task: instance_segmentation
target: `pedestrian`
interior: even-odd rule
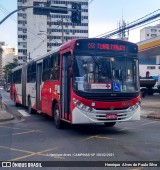
[[[146,78],[149,78],[150,74],[150,72],[148,71],[146,71]]]
[[[0,105],[1,109],[3,106],[2,99],[2,95],[0,93]]]

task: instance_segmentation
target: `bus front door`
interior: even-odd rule
[[[62,74],[61,89],[61,105],[62,115],[62,119],[64,119],[69,120],[70,108],[70,78],[69,73],[70,57],[71,55],[67,53],[68,54],[63,55],[62,60]]]

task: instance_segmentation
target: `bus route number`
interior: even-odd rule
[[[88,43],[88,48],[91,49],[95,49],[95,43]]]

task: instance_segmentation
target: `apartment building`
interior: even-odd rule
[[[16,49],[5,44],[5,42],[0,42],[0,79],[1,81],[4,77],[3,68],[6,64],[11,63],[13,62],[13,58],[17,57],[17,54]]]
[[[160,36],[160,24],[158,24],[158,25],[146,27],[140,30],[140,41],[142,41],[152,38],[156,38],[154,37]]]
[[[25,10],[20,10],[18,13],[18,59],[19,65],[20,65],[29,60],[40,56],[68,41],[72,39],[79,38],[88,37],[88,0],[18,0],[17,4],[19,9],[20,8],[26,6],[33,6],[34,1],[35,2],[50,2],[52,6],[65,7],[69,9],[72,8],[72,2],[76,2],[81,4],[82,13],[81,11],[81,23],[76,24],[71,22],[71,10],[70,12],[69,10],[67,14],[55,13],[51,13],[48,15],[34,15],[33,12],[33,8],[29,8]]]

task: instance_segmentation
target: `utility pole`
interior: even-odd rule
[[[29,56],[28,58],[29,62],[32,58],[30,56],[30,51],[28,55]]]
[[[61,26],[62,34],[61,41],[62,39],[62,44],[64,44],[64,24],[63,26],[64,22],[63,18],[62,16],[61,20],[58,20],[59,25]]]
[[[64,29],[63,20],[63,16],[61,21],[62,31],[62,45],[64,42]]]

